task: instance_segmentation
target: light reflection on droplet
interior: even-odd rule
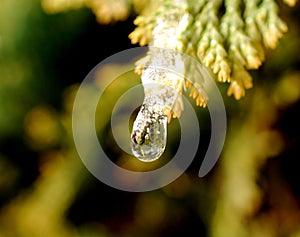
[[[150,162],[156,160],[161,156],[164,151],[166,146],[167,136],[167,116],[159,116],[156,121],[149,124],[145,127],[143,132],[139,134],[133,132],[132,137],[131,148],[132,146],[132,151],[135,157],[144,162]]]

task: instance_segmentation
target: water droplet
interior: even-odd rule
[[[133,132],[131,137],[132,141],[131,143],[132,151],[135,157],[144,162],[150,162],[156,160],[161,156],[164,151],[166,146],[167,134],[167,117],[163,115],[160,115],[150,122],[145,122],[144,118],[137,118],[133,128]],[[145,126],[141,126],[142,123]],[[139,129],[135,129],[136,126]]]

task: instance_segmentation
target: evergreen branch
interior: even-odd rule
[[[258,69],[265,60],[265,48],[276,48],[278,41],[287,30],[286,24],[282,21],[278,15],[278,7],[274,0],[264,0],[261,2],[257,0],[228,0],[204,1],[188,0],[186,12],[187,16],[187,22],[184,29],[179,29],[182,33],[176,40],[181,41],[182,47],[173,49],[188,54],[197,58],[204,65],[211,68],[213,73],[216,74],[216,79],[221,82],[229,82],[228,95],[234,95],[235,99],[239,99],[245,95],[245,90],[252,87],[252,78],[248,70]],[[129,35],[133,43],[140,42],[141,45],[149,44],[151,40],[153,31],[158,27],[159,18],[172,15],[173,8],[162,7],[146,16],[139,16],[135,22],[138,26],[134,32]],[[295,5],[296,1],[289,0],[285,0],[286,3],[291,6]],[[164,34],[160,34],[161,42],[171,41],[170,38],[164,40]],[[169,5],[177,2],[175,1],[168,1]],[[222,12],[222,3],[225,8],[225,13]],[[158,47],[165,47],[165,45],[155,45]],[[179,24],[180,19],[177,19]]]

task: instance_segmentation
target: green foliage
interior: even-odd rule
[[[100,23],[112,23],[116,21],[126,19],[130,14],[132,9],[136,10],[138,15],[134,23],[138,26],[129,36],[133,44],[139,43],[140,45],[153,44],[153,40],[160,41],[154,45],[160,47],[166,47],[164,42],[177,41],[180,46],[169,46],[169,48],[192,55],[205,65],[210,68],[215,75],[217,81],[230,83],[227,94],[239,99],[245,95],[245,90],[253,87],[252,78],[248,71],[259,68],[265,60],[265,55],[268,48],[275,49],[279,40],[287,30],[287,26],[278,15],[279,8],[275,0],[250,0],[246,1],[238,0],[221,0],[209,1],[203,0],[197,1],[193,0],[167,1],[133,1],[120,0],[116,1],[96,0],[89,1],[85,0],[70,1],[62,0],[43,0],[43,6],[47,12],[54,13],[69,9],[85,6],[91,8]],[[179,25],[177,33],[170,38],[165,29],[160,29],[162,22],[172,18],[174,19],[174,25],[169,24],[169,28]],[[286,0],[285,3],[292,7],[296,4],[296,0]]]
[[[230,82],[230,86],[228,90],[228,96],[233,94],[236,99],[239,99],[245,95],[245,89],[252,88],[252,78],[247,70],[256,69],[263,63],[265,56],[265,52],[267,48],[275,48],[279,39],[287,29],[287,25],[278,17],[278,7],[274,0],[265,0],[261,1],[251,0],[250,1],[232,0],[224,1],[218,0],[216,1],[179,1],[179,3],[168,1],[159,7],[150,14],[138,16],[134,23],[139,27],[129,36],[134,44],[138,42],[142,45],[149,44],[154,37],[161,38],[161,41],[170,41],[170,38],[165,35],[163,31],[159,31],[156,36],[153,33],[155,29],[160,27],[160,21],[172,16],[175,8],[182,9],[182,14],[175,17],[178,23],[184,29],[180,29],[181,33],[176,40],[181,41],[182,47],[173,49],[187,53],[195,57],[206,66],[211,68],[213,73],[216,74],[216,79],[221,82]],[[154,46],[161,47],[165,46],[158,43]],[[290,6],[296,3],[290,2]]]

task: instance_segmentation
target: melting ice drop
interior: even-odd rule
[[[150,120],[143,118],[138,116],[135,122],[133,127],[133,131],[131,137],[132,142],[131,143],[132,151],[135,157],[144,162],[150,162],[156,160],[161,156],[164,151],[166,146],[167,134],[167,117],[163,115],[158,115],[160,116],[156,116]]]

